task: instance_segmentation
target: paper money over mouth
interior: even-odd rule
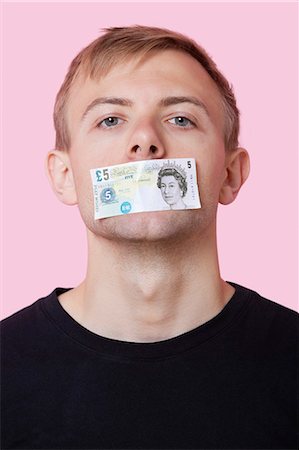
[[[175,159],[158,159],[144,160],[90,170],[93,185],[94,207],[94,220],[121,215],[141,212],[197,209],[201,208],[201,205],[197,182],[196,165],[194,158],[179,158]]]

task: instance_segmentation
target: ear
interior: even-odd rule
[[[229,204],[233,202],[237,195],[241,187],[244,183],[248,177],[250,170],[250,161],[248,152],[242,148],[238,148],[227,152],[226,156],[225,165],[225,171],[222,185],[220,190],[219,197],[219,202],[222,204]]]
[[[66,151],[62,150],[52,150],[47,154],[46,161],[46,172],[51,185],[54,192],[59,199],[59,200],[68,205],[73,205],[77,204],[77,196],[74,181],[73,174],[70,162],[69,155]]]

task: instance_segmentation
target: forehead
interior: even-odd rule
[[[67,108],[67,120],[70,125],[77,122],[84,112],[89,104],[99,97],[118,97],[131,99],[133,103],[147,105],[158,104],[162,96],[195,96],[206,105],[212,118],[220,126],[224,125],[221,95],[215,82],[197,60],[184,52],[173,50],[166,50],[149,54],[143,57],[134,56],[125,63],[117,64],[106,74],[101,76],[101,72],[96,79],[79,77],[71,90]]]
[[[161,183],[162,181],[167,183],[174,182],[178,182],[178,180],[176,180],[176,178],[172,175],[163,175],[161,178]]]

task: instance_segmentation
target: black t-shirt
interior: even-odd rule
[[[206,323],[176,337],[153,343],[126,342],[103,337],[91,332],[76,322],[60,305],[57,296],[68,289],[57,288],[50,294],[2,321],[2,445],[3,449],[245,449],[296,449],[296,395],[297,313],[234,283],[229,283],[236,288],[236,292],[220,313]]]

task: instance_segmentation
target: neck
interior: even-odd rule
[[[68,293],[62,295],[60,300],[64,307],[77,321],[90,330],[100,335],[114,339],[136,342],[153,342],[168,339],[193,329],[217,315],[231,297],[235,289],[220,279],[215,234],[215,228],[199,239],[193,237],[176,242],[135,242],[113,241],[96,236],[88,231],[88,240],[89,254],[87,274],[83,283],[71,291],[72,302],[68,303]]]

